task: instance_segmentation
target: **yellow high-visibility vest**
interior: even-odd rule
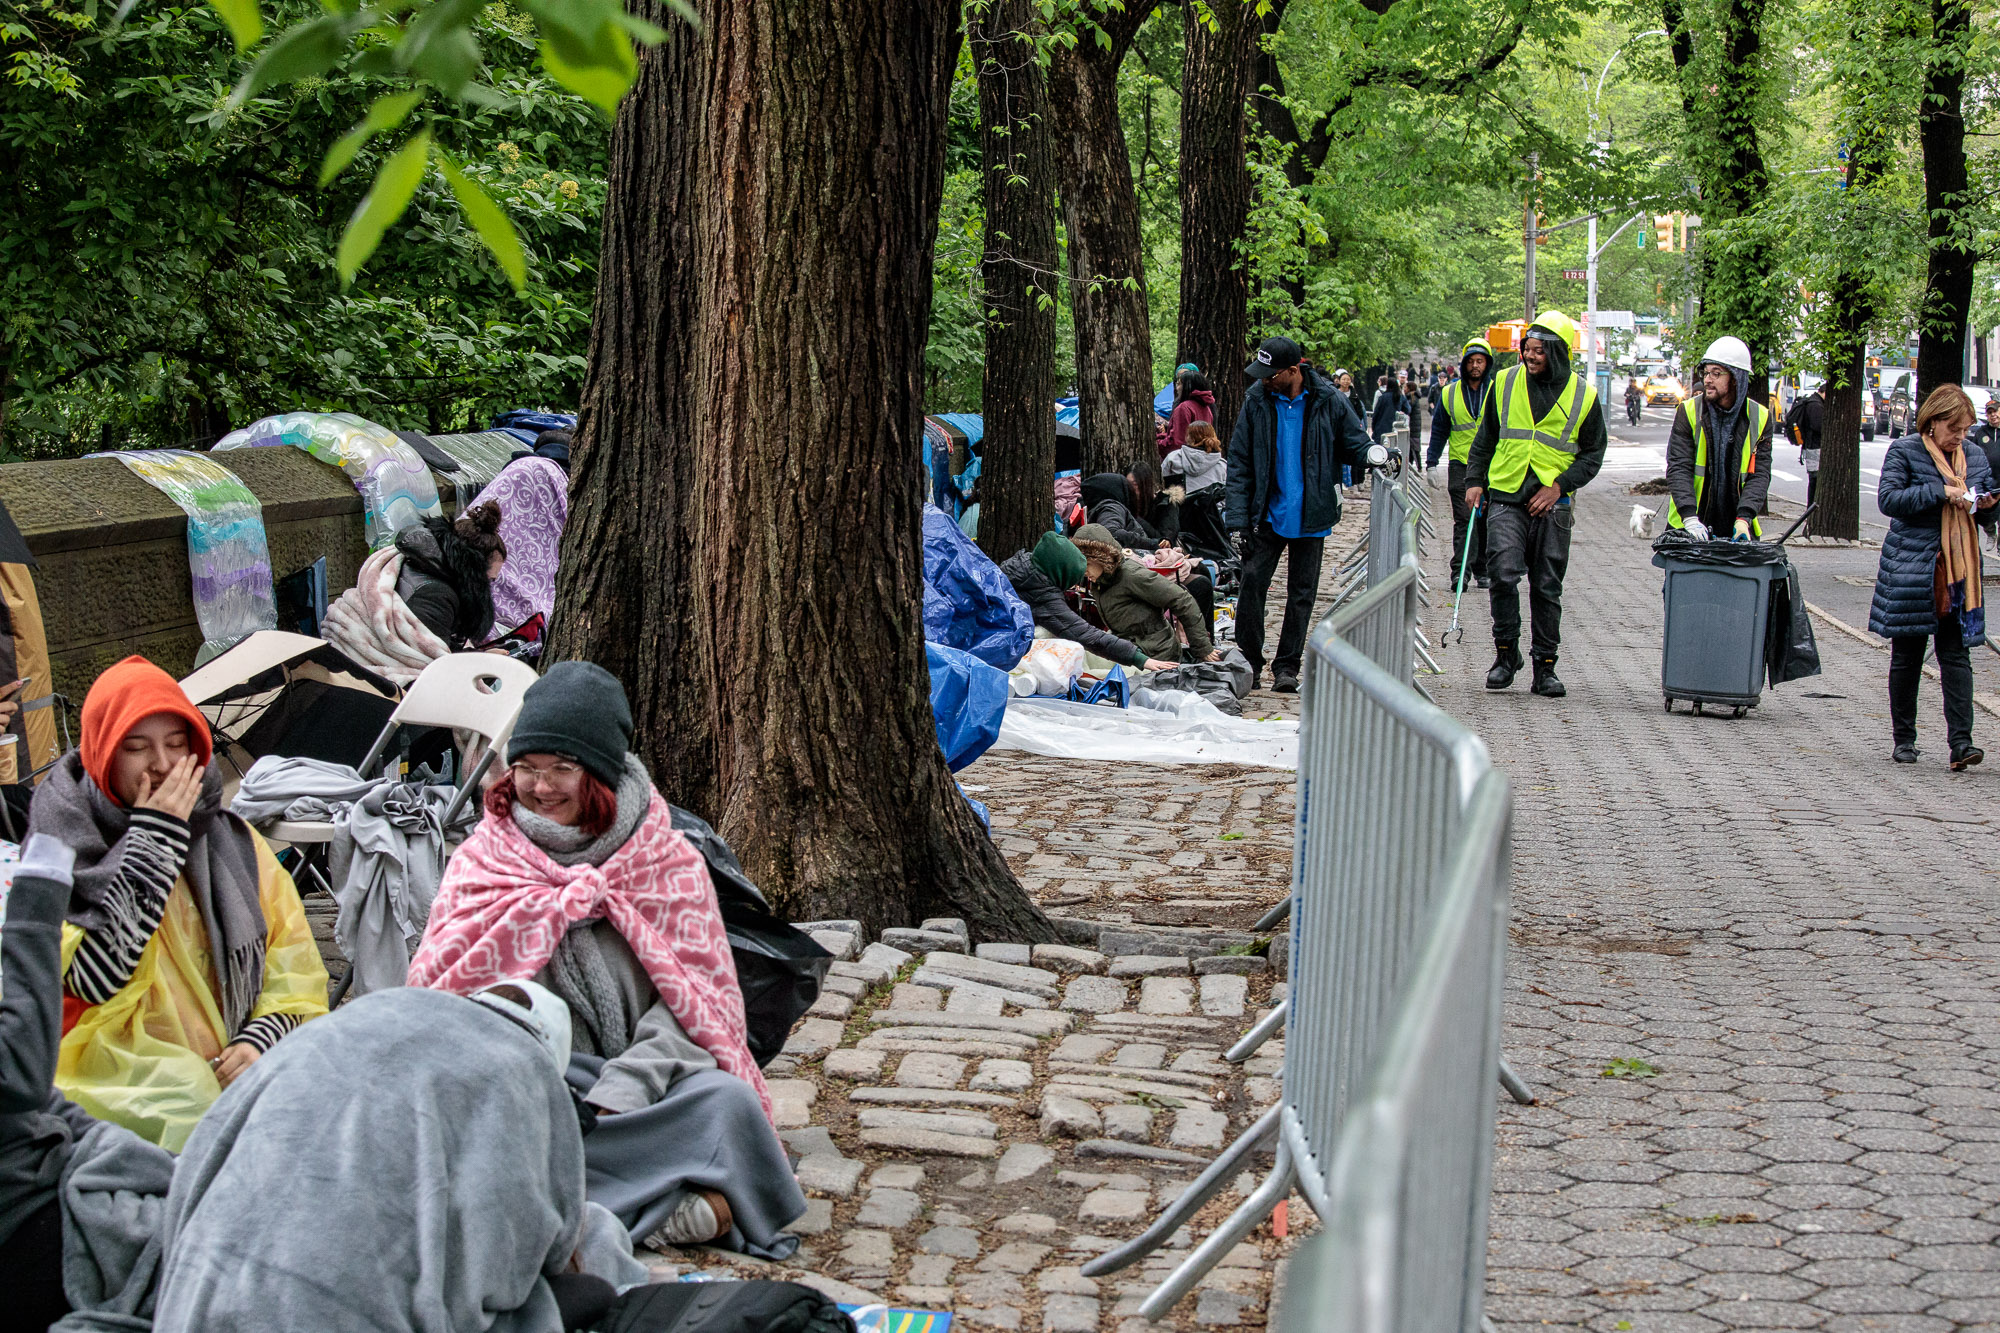
[[[1477,432],[1480,414],[1467,404],[1462,380],[1454,380],[1444,388],[1442,399],[1448,422],[1447,454],[1449,461],[1463,464],[1468,461],[1471,444]]]
[[[1572,373],[1570,382],[1540,421],[1533,419],[1524,365],[1504,370],[1495,389],[1499,397],[1499,436],[1488,472],[1488,489],[1496,494],[1511,494],[1520,488],[1531,468],[1543,485],[1549,485],[1569,467],[1578,451],[1577,432],[1586,415],[1597,410],[1597,393],[1582,375]]]
[[[1739,462],[1739,490],[1755,472],[1757,446],[1768,426],[1770,415],[1768,407],[1751,399],[1745,404],[1749,425]],[[1708,441],[1699,397],[1683,403],[1682,409],[1695,440],[1694,487],[1697,509],[1704,491],[1707,472]],[[1668,524],[1675,528],[1684,527],[1684,521],[1671,497],[1668,508]],[[1761,523],[1754,516],[1750,521],[1752,536],[1761,539]]]

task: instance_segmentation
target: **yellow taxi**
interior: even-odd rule
[[[1648,406],[1668,405],[1673,406],[1680,404],[1688,396],[1682,380],[1662,368],[1646,374],[1641,380],[1641,388]]]

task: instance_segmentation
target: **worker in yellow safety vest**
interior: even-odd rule
[[[1703,541],[1728,534],[1736,541],[1762,537],[1758,517],[1765,509],[1770,485],[1775,414],[1764,404],[1748,398],[1753,358],[1742,339],[1724,336],[1713,341],[1696,367],[1700,391],[1677,410],[1667,445],[1666,479],[1670,495],[1668,523]]]
[[[1457,377],[1441,390],[1439,410],[1434,414],[1425,467],[1435,467],[1442,456],[1448,460],[1447,485],[1453,516],[1452,574],[1455,583],[1462,569],[1481,589],[1490,586],[1485,569],[1483,534],[1471,521],[1471,508],[1466,502],[1467,461],[1492,379],[1495,356],[1490,342],[1477,336],[1464,345]]]
[[[1571,355],[1581,336],[1575,322],[1552,309],[1539,314],[1521,337],[1520,364],[1501,373],[1487,396],[1467,459],[1466,498],[1470,510],[1484,511],[1486,558],[1496,659],[1486,678],[1487,689],[1507,689],[1524,663],[1520,648],[1521,617],[1518,588],[1524,576],[1529,583],[1533,670],[1532,692],[1542,697],[1561,698],[1567,691],[1555,672],[1560,640],[1561,598],[1575,520],[1572,497],[1600,471],[1608,444],[1608,431],[1595,388],[1571,370]]]

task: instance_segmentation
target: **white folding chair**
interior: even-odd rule
[[[366,776],[381,762],[396,732],[403,726],[446,727],[471,732],[486,743],[485,753],[463,780],[443,818],[448,826],[469,799],[476,797],[482,781],[509,736],[526,691],[539,676],[531,665],[493,653],[456,653],[434,660],[411,684],[357,770]],[[335,830],[331,823],[278,821],[268,827],[266,835],[295,845],[331,842]]]

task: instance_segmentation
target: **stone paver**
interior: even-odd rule
[[[896,1082],[903,1087],[942,1089],[955,1088],[964,1075],[965,1061],[950,1055],[916,1052],[903,1056],[897,1068]]]
[[[1102,1013],[1113,1012],[1124,1007],[1129,997],[1127,983],[1112,978],[1085,975],[1070,981],[1064,991],[1062,1005],[1063,1009]]]

